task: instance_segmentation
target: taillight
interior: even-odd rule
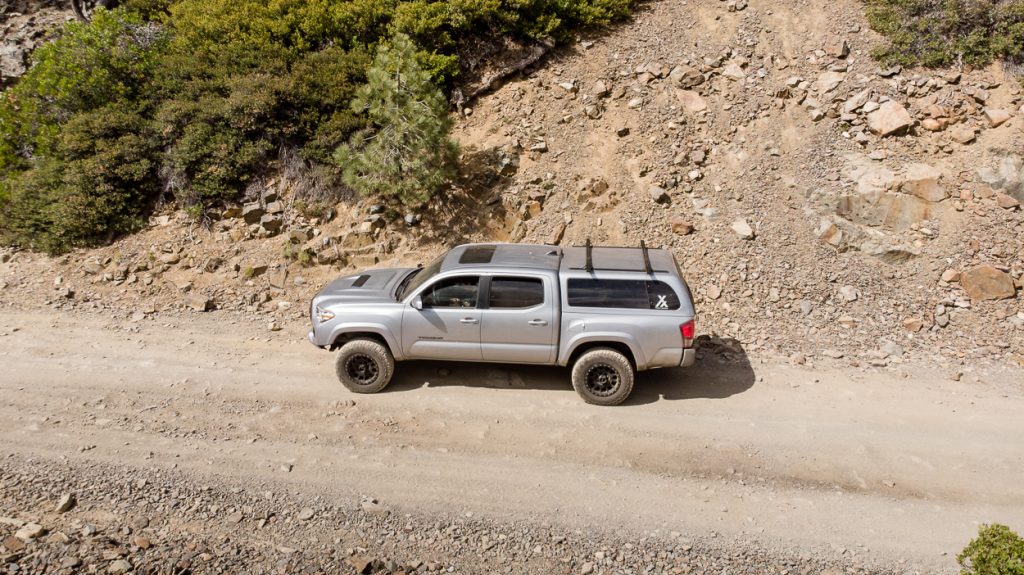
[[[685,349],[692,348],[695,334],[695,320],[691,320],[680,325],[680,332],[682,337],[683,347]]]

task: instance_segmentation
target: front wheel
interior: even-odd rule
[[[606,406],[618,405],[627,399],[632,392],[634,381],[634,370],[629,360],[621,353],[611,348],[597,348],[586,352],[575,362],[572,371],[572,381],[574,389],[587,403]]]
[[[387,347],[376,341],[369,339],[355,339],[343,345],[338,354],[336,362],[336,373],[341,383],[350,391],[363,394],[376,393],[384,389],[389,383],[394,372],[395,364],[393,356]]]

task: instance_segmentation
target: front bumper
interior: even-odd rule
[[[307,335],[307,338],[311,344],[317,347],[323,347],[317,343],[316,337],[314,331],[310,330]]]
[[[683,356],[682,360],[680,364],[681,367],[688,367],[694,365],[696,358],[696,350],[692,348],[688,349],[683,349]]]

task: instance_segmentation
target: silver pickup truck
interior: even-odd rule
[[[693,365],[696,356],[693,347],[695,311],[691,295],[672,253],[659,249],[590,246],[582,247],[516,244],[470,244],[452,249],[424,267],[370,270],[334,280],[312,299],[310,343],[324,349],[339,350],[335,370],[342,384],[356,393],[376,393],[388,385],[398,360],[439,360],[572,366],[572,386],[587,403],[613,406],[625,400],[632,391],[635,372],[655,368]]]

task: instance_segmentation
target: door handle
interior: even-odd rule
[[[474,318],[464,318],[460,320],[460,323],[465,324],[476,324],[480,321]]]
[[[537,319],[535,319],[528,322],[528,324],[532,326],[545,326],[549,323],[545,320]]]

